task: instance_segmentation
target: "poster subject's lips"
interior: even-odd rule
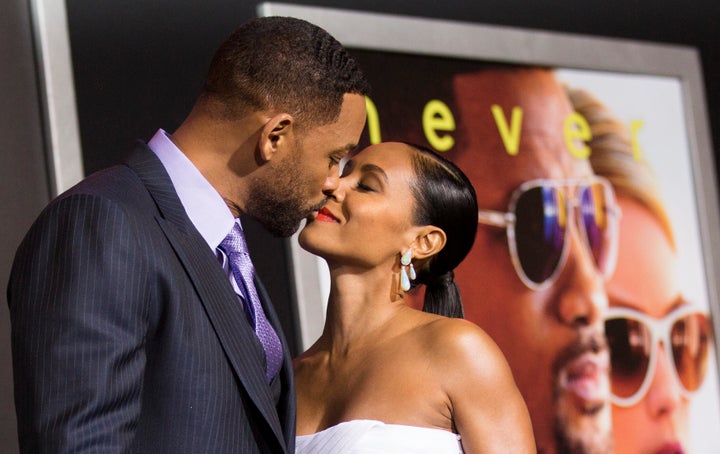
[[[684,454],[685,452],[682,446],[679,442],[671,442],[663,445],[655,454]]]
[[[560,383],[562,388],[573,395],[583,411],[590,411],[601,407],[609,401],[610,390],[608,373],[609,369],[609,360],[607,350],[599,352],[586,352],[568,362],[562,370]]]

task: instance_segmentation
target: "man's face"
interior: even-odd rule
[[[255,218],[269,231],[276,236],[285,237],[292,235],[298,228],[301,221],[324,205],[326,198],[324,193],[337,188],[339,176],[338,163],[356,146],[365,123],[365,96],[354,94],[345,94],[340,116],[335,122],[317,127],[305,129],[296,129],[291,140],[292,149],[286,149],[283,156],[271,163],[272,169],[269,175],[252,180],[250,191],[251,196],[247,202],[246,211]]]
[[[603,282],[577,228],[570,228],[567,238],[569,251],[566,261],[552,285],[541,290],[531,290],[521,281],[512,264],[505,229],[479,224],[474,248],[456,272],[465,307],[466,318],[478,324],[492,336],[506,356],[520,390],[528,405],[539,452],[606,452],[611,450],[611,430],[607,360],[603,331],[602,313],[608,304]],[[587,160],[573,158],[564,142],[563,122],[572,111],[569,102],[551,71],[527,70],[495,70],[457,76],[454,81],[457,106],[458,129],[464,132],[450,158],[459,164],[474,184],[480,209],[507,211],[512,192],[523,182],[539,178],[568,179],[583,178],[592,174]],[[493,117],[492,105],[501,107],[506,122],[505,141],[498,127],[497,110]],[[520,135],[518,153],[512,157],[506,150],[512,135],[518,131]],[[522,109],[521,130],[513,129],[511,118],[514,106]]]

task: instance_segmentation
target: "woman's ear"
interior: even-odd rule
[[[263,162],[269,161],[280,152],[287,148],[292,142],[294,138],[295,121],[291,114],[285,113],[281,113],[274,116],[267,121],[263,127],[261,133],[258,143],[259,157]]]
[[[440,228],[433,226],[423,226],[416,237],[413,246],[413,257],[417,259],[422,259],[430,257],[441,251],[445,245],[447,240],[445,232]]]

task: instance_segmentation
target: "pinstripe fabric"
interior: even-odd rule
[[[16,407],[22,452],[163,452],[222,453],[293,452],[295,400],[288,349],[275,314],[260,283],[256,282],[266,313],[283,341],[285,355],[277,400],[265,380],[263,352],[218,261],[188,219],[159,160],[144,145],[135,152],[127,166],[119,166],[95,174],[51,203],[42,213],[18,249],[8,289],[11,318]]]

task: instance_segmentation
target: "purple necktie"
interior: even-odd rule
[[[280,370],[282,361],[282,347],[276,332],[267,320],[253,281],[254,269],[240,225],[236,222],[233,228],[219,246],[227,254],[233,275],[239,287],[244,290],[246,311],[257,336],[265,350],[266,362],[266,378],[269,383]]]

